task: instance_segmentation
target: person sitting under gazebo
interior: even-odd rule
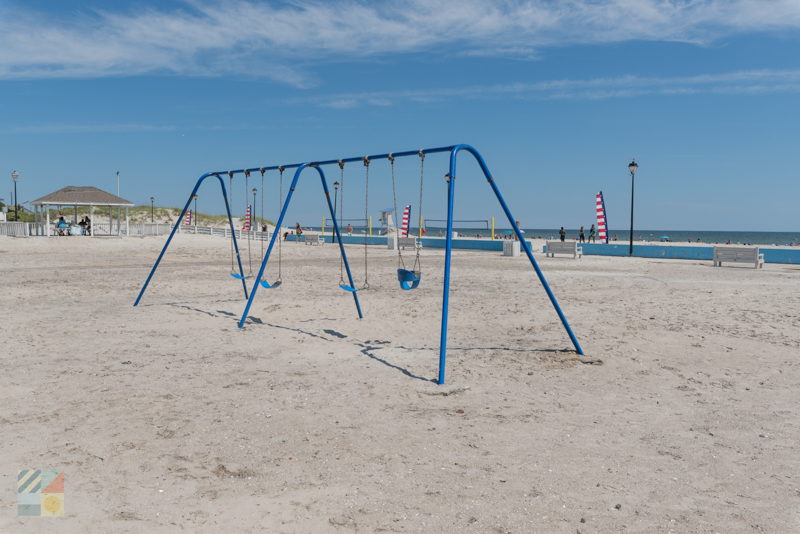
[[[67,235],[66,232],[67,231],[69,227],[66,221],[63,216],[60,216],[59,219],[56,224],[57,235],[62,236]]]

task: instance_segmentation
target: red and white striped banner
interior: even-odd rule
[[[244,231],[248,231],[251,230],[251,206],[247,205],[244,224],[243,229]]]
[[[186,215],[184,221],[184,225],[187,226],[191,226],[192,222],[192,210],[187,210]]]
[[[596,212],[598,236],[600,242],[606,244],[608,243],[607,222],[605,206],[602,191],[600,191],[596,196]]]
[[[411,207],[412,206],[408,205],[404,207],[402,218],[401,237],[408,237],[409,233],[410,215]]]

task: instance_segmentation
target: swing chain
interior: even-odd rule
[[[396,191],[395,157],[390,153],[387,158],[390,163],[391,167],[392,192],[393,194],[393,206],[395,214],[395,218],[399,216]],[[395,243],[398,255],[398,268],[406,269],[402,256],[399,238],[400,238],[400,234],[395,226]]]
[[[424,179],[424,165],[425,155],[424,150],[420,149],[418,153],[420,160],[420,179],[419,202],[419,211],[420,227],[418,233],[418,238],[420,241],[419,246],[415,246],[416,252],[414,264],[412,268],[413,272],[418,272],[421,270],[420,255],[421,243],[423,228],[423,201]]]
[[[365,170],[365,224],[369,225],[368,199],[369,197],[369,167],[370,161],[368,156],[364,156],[362,159]],[[369,289],[368,274],[368,229],[365,229],[364,242],[364,284],[362,289]]]
[[[235,238],[235,227],[232,227],[232,231],[233,233],[230,240],[230,249],[231,271],[232,274],[235,273],[234,256],[234,248],[233,241]],[[232,183],[234,174],[232,171],[228,171],[230,198],[228,212],[230,217],[230,208],[233,204],[233,188]]]
[[[265,214],[264,209],[264,202],[265,194],[264,189],[265,177],[266,169],[262,167],[259,171],[261,175],[261,201],[260,218],[263,223],[264,219]],[[264,237],[265,236],[261,235],[260,242],[260,257],[263,262],[264,252]]]
[[[282,282],[282,247],[283,237],[280,233],[281,229],[276,227],[275,229],[278,233],[278,242],[279,240],[278,255],[279,258],[278,263],[278,277],[276,282]],[[283,199],[283,191],[282,187],[283,181],[283,174],[285,170],[285,166],[281,166],[278,168],[279,172],[279,214],[282,209]]]
[[[339,196],[339,206],[334,206],[334,218],[336,223],[338,224],[337,218],[341,221],[343,213],[344,183],[344,163],[342,159],[338,160],[338,164],[340,171],[340,184],[339,188],[342,192]],[[343,276],[344,268],[343,255],[340,253],[340,286],[344,284],[344,280]],[[339,238],[341,239],[342,230],[339,226]]]

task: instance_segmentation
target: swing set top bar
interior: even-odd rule
[[[449,146],[430,148],[392,153],[387,153],[374,155],[353,157],[337,159],[280,165],[223,171],[213,172],[207,173],[207,175],[230,175],[259,172],[263,171],[298,168],[302,166],[306,166],[313,167],[338,164],[341,160],[342,163],[361,162],[366,158],[370,161],[383,159],[387,159],[391,156],[395,158],[411,156],[416,156],[422,153],[425,155],[444,152],[450,152],[462,145],[453,145]]]

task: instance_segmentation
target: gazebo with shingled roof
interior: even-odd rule
[[[38,229],[45,222],[45,234],[49,237],[52,233],[50,215],[50,210],[54,208],[73,207],[73,224],[77,224],[77,213],[78,207],[88,207],[91,224],[90,235],[116,235],[129,234],[129,208],[135,206],[131,202],[95,187],[87,186],[68,186],[30,202],[33,206]],[[97,231],[98,227],[94,218],[94,209],[99,206],[109,208],[108,232]],[[124,232],[122,222],[122,207],[125,211]],[[116,208],[116,233],[114,223],[114,208]]]

